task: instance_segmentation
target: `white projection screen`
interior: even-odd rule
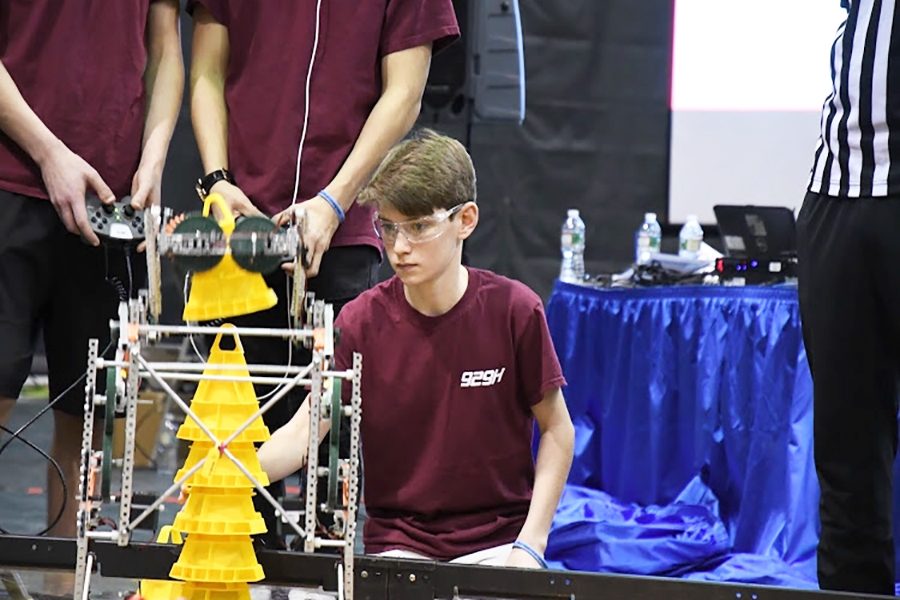
[[[702,223],[715,223],[712,207],[716,204],[747,204],[785,206],[796,209],[801,205],[817,139],[821,107],[830,90],[829,53],[839,25],[847,16],[839,0],[674,0],[675,11],[672,61],[669,222],[682,223],[689,214],[697,214]]]

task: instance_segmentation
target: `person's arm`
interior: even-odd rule
[[[542,555],[546,549],[550,527],[572,463],[574,443],[574,429],[561,390],[557,387],[545,394],[540,402],[532,408],[541,433],[535,468],[535,478],[531,502],[526,520],[516,540],[526,544]],[[532,557],[520,549],[513,549],[507,562],[507,566],[522,567],[534,567],[539,566]]]
[[[179,0],[164,0],[151,3],[146,28],[148,60],[144,76],[145,93],[147,100],[147,106],[143,138],[141,161],[132,181],[132,206],[138,209],[160,203],[162,174],[169,146],[176,123],[181,103],[184,83],[184,69],[181,50],[179,23]]]
[[[94,168],[73,152],[52,133],[26,102],[5,66],[0,61],[0,129],[25,151],[39,167],[51,202],[67,230],[75,234],[79,234],[92,245],[99,245],[99,240],[92,230],[88,221],[84,198],[85,191],[89,188],[93,189],[102,201],[108,203],[116,200],[113,193]]]
[[[309,439],[309,395],[289,422],[274,432],[269,439],[257,450],[262,469],[268,476],[270,482],[278,481],[292,474],[304,466],[306,462]],[[330,420],[324,420],[320,421],[319,436],[320,442],[330,429]]]
[[[370,113],[350,154],[337,174],[325,189],[340,205],[346,213],[372,174],[391,148],[409,132],[418,117],[431,60],[431,43],[388,54],[382,58],[382,94]],[[275,219],[281,222],[287,220],[292,210],[303,208],[306,212],[306,233],[304,239],[310,253],[309,277],[317,274],[322,256],[329,246],[339,223],[336,213],[327,201],[317,196],[279,214]]]
[[[194,29],[192,43],[192,58],[190,70],[190,96],[191,118],[195,136],[205,174],[228,168],[228,145],[227,134],[228,112],[225,100],[225,86],[230,50],[228,29],[219,23],[205,7],[197,3],[193,16]],[[238,187],[223,180],[216,183],[211,190],[222,195],[235,214],[252,215],[263,215]]]

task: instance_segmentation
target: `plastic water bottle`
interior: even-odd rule
[[[703,230],[696,215],[688,215],[687,220],[681,229],[679,235],[679,256],[690,259],[696,259],[699,255],[700,250],[703,240]]]
[[[561,243],[562,259],[560,277],[560,281],[571,283],[583,283],[584,277],[585,222],[581,219],[578,209],[568,209],[567,217],[562,226],[561,235]]]
[[[657,220],[656,213],[649,212],[645,214],[644,221],[636,233],[635,261],[639,266],[650,262],[652,255],[660,253],[661,235],[661,228]]]

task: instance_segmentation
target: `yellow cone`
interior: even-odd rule
[[[229,583],[258,581],[264,578],[262,567],[257,563],[250,536],[211,536],[200,534],[190,534],[185,542],[179,559],[173,566],[169,574],[172,578],[195,582]]]
[[[262,275],[244,270],[233,259],[229,246],[218,265],[207,271],[196,272],[192,274],[190,295],[183,312],[183,321],[205,321],[248,314],[271,308],[277,304],[277,297],[274,291],[268,287]],[[203,215],[208,216],[212,204],[216,203],[220,206],[223,217],[218,223],[227,237],[234,231],[234,217],[221,196],[217,194],[210,194],[204,201]]]
[[[210,442],[195,442],[192,446],[183,468],[176,473],[175,480],[179,479],[198,463],[203,458],[208,456],[206,463],[185,482],[192,488],[200,487],[238,489],[244,489],[253,488],[253,484],[249,480],[229,458],[223,455],[221,457]],[[258,460],[255,448],[252,444],[235,442],[229,445],[229,450],[263,486],[267,486],[269,481]]]
[[[183,583],[184,600],[251,600],[249,586],[245,583]]]
[[[248,490],[220,489],[193,487],[184,507],[176,516],[173,526],[176,530],[189,534],[222,535],[252,535],[266,532],[266,526],[260,513],[255,511],[252,500],[252,494]]]
[[[199,385],[191,404],[191,408],[197,416],[213,433],[220,442],[228,437],[249,419],[258,409],[258,401],[252,384],[247,381],[234,381],[202,380]],[[221,348],[222,333],[218,333],[210,352],[209,360],[210,364],[225,366],[203,370],[205,375],[239,377],[248,377],[249,375],[240,339],[237,335],[233,335],[235,347],[232,351]],[[234,440],[240,442],[261,442],[269,439],[269,432],[261,417],[257,417],[250,426]],[[194,420],[188,416],[176,435],[181,439],[196,441],[209,441],[208,437]],[[233,325],[227,324],[222,327],[233,329]]]

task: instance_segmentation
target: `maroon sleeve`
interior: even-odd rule
[[[228,16],[229,14],[226,0],[187,0],[186,11],[192,15],[196,7],[200,5],[207,9],[215,20],[219,23],[227,26],[229,22]]]
[[[429,43],[433,44],[432,51],[434,55],[459,37],[459,28],[451,0],[388,0],[380,47],[380,55],[384,56],[389,54]]]
[[[550,334],[542,304],[539,298],[529,305],[523,305],[517,310],[521,314],[514,317],[517,371],[519,375],[520,397],[526,401],[529,408],[539,403],[548,391],[566,384]]]

